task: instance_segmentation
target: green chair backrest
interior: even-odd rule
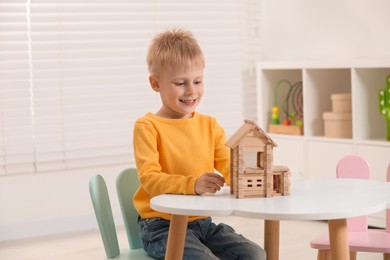
[[[133,198],[135,193],[140,185],[138,177],[137,170],[133,168],[129,168],[122,171],[119,175],[116,180],[116,188],[123,219],[130,248],[135,249],[142,248],[142,243],[139,236],[139,229],[137,221],[138,217],[138,213],[134,207]]]
[[[99,228],[103,242],[107,258],[113,258],[119,255],[120,253],[115,225],[108,193],[106,184],[102,176],[98,175],[90,177],[89,186],[90,196],[91,198]]]

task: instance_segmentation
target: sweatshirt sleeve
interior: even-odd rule
[[[192,176],[173,175],[162,171],[162,168],[159,162],[159,156],[158,145],[159,137],[158,133],[151,124],[147,123],[148,122],[137,121],[134,127],[134,134],[133,139],[135,159],[141,185],[142,185],[143,189],[153,197],[160,194],[195,194],[195,186],[196,178]]]
[[[230,149],[225,145],[226,141],[226,136],[223,128],[217,123],[216,122],[215,131],[215,150],[214,155],[215,169],[223,175],[227,184],[230,185]]]

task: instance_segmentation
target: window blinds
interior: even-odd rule
[[[2,3],[0,7],[0,115],[0,169],[1,173],[31,171],[35,159],[34,152],[32,112],[31,87],[30,55],[28,42],[29,32],[27,11],[24,2],[19,0],[7,3]]]
[[[205,96],[198,111],[215,116],[229,135],[235,131],[243,119],[242,98],[242,36],[244,13],[243,2],[231,0],[222,2],[205,0],[191,1],[172,0],[168,1],[126,0],[105,1],[101,0],[3,0],[0,4],[0,175],[31,173],[104,165],[123,164],[134,166],[132,147],[132,135],[134,120],[148,112],[156,112],[160,105],[159,96],[149,87],[146,63],[146,51],[152,37],[158,32],[171,27],[182,27],[192,31],[203,49],[206,59],[205,82]]]

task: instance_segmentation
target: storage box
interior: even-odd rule
[[[332,111],[338,113],[351,113],[352,109],[351,100],[351,94],[349,93],[343,93],[341,94],[335,94],[331,95],[332,105]]]
[[[352,113],[343,113],[325,112],[324,114],[323,112],[324,126],[324,136],[328,137],[341,138],[352,138]]]

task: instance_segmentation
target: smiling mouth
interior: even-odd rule
[[[192,104],[196,102],[196,99],[179,99],[179,101],[187,104]]]

